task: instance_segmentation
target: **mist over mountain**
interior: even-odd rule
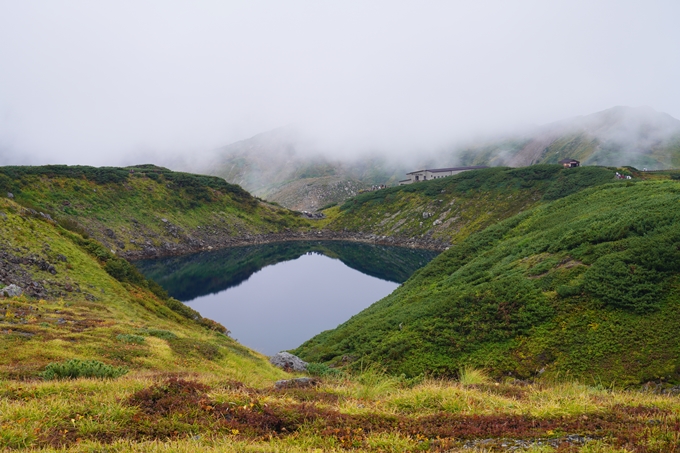
[[[539,163],[556,163],[563,158],[574,158],[580,160],[582,165],[631,166],[653,170],[669,168],[680,165],[680,121],[665,113],[655,111],[650,107],[636,107],[619,106],[588,115],[571,118],[544,125],[529,131],[499,140],[465,147],[463,151],[458,150],[462,163],[495,165],[524,166]]]
[[[237,142],[220,149],[209,163],[198,170],[222,177],[239,185],[254,194],[293,209],[314,211],[330,203],[337,203],[357,194],[359,190],[379,184],[394,184],[408,168],[401,160],[390,159],[386,153],[375,153],[361,157],[341,157],[332,155],[324,145],[314,141],[295,127],[289,126],[262,133],[249,139]]]
[[[512,133],[499,134],[493,137],[455,143],[438,149],[416,150],[411,153],[394,153],[387,150],[368,152],[363,156],[355,149],[347,149],[345,153],[332,150],[327,143],[312,139],[310,135],[293,126],[279,128],[221,148],[209,162],[198,166],[195,170],[223,177],[229,182],[238,184],[256,195],[293,209],[313,211],[356,195],[359,190],[382,184],[395,185],[410,171],[426,168],[466,165],[478,165],[518,167],[541,163],[555,163],[564,158],[577,158],[583,165],[628,166],[652,170],[680,167],[680,120],[648,107],[617,106],[600,112],[566,119]]]

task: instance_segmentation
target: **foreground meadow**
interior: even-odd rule
[[[404,452],[408,451],[469,452],[521,451],[534,452],[680,452],[680,401],[672,388],[652,387],[639,390],[617,390],[567,383],[493,382],[474,369],[463,372],[459,381],[431,380],[409,381],[369,370],[355,376],[317,378],[310,387],[276,387],[272,381],[244,379],[248,384],[216,374],[132,374],[113,380],[81,379],[64,381],[2,382],[0,386],[0,443],[2,451],[145,452]]]

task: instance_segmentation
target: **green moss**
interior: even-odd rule
[[[176,334],[170,331],[161,329],[156,329],[151,328],[147,329],[140,329],[139,333],[142,335],[146,335],[168,340],[172,339],[177,338]]]

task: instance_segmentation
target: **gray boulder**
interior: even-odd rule
[[[294,388],[302,388],[313,387],[319,384],[319,382],[317,379],[306,377],[301,378],[297,378],[288,380],[280,380],[275,382],[275,386],[277,389]]]
[[[305,362],[298,357],[294,355],[287,352],[279,352],[270,358],[270,362],[275,366],[282,368],[287,371],[305,371],[307,367],[307,362]]]
[[[14,284],[10,284],[10,285],[0,289],[0,294],[4,295],[6,297],[12,297],[19,296],[24,292],[21,288]]]

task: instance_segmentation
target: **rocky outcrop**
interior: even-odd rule
[[[4,296],[5,297],[15,297],[19,296],[24,292],[21,288],[16,285],[12,284],[11,284],[3,288],[0,288],[0,294]]]
[[[317,386],[319,384],[319,380],[314,378],[307,377],[298,378],[285,380],[280,380],[276,381],[274,385],[277,389],[300,388],[305,388]]]
[[[351,197],[356,196],[365,185],[359,181],[342,176],[326,176],[318,178],[305,178],[292,181],[267,194],[266,199],[291,209],[299,211],[316,211],[326,206],[341,203]]]
[[[307,366],[307,362],[304,362],[303,360],[296,356],[287,352],[279,352],[270,358],[270,363],[278,367],[290,372],[301,372],[306,370]]]
[[[32,298],[47,299],[54,299],[65,296],[69,292],[81,292],[80,286],[64,273],[58,273],[55,266],[60,262],[67,262],[68,258],[64,255],[52,252],[46,243],[40,252],[27,250],[23,248],[0,247],[0,285],[7,285],[0,289],[0,297],[7,293],[12,297],[22,294]],[[83,291],[87,300],[94,300],[95,296]],[[20,289],[21,293],[17,294],[11,288],[14,287]]]

